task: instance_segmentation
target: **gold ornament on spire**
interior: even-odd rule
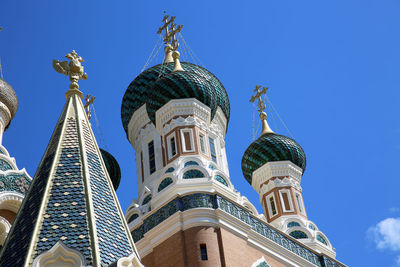
[[[84,108],[89,121],[91,118],[91,113],[90,108],[89,106],[94,103],[95,97],[96,96],[92,96],[88,94],[87,96],[86,94]]]
[[[262,135],[266,133],[273,133],[273,132],[269,126],[267,120],[267,115],[264,111],[266,107],[265,102],[262,98],[266,93],[268,89],[268,87],[263,87],[261,90],[261,85],[256,85],[256,89],[255,87],[254,91],[256,94],[251,97],[250,102],[253,103],[257,100],[258,100],[257,107],[257,109],[260,114],[260,118],[262,122],[262,131],[260,135]]]
[[[83,95],[79,88],[78,81],[81,79],[86,80],[88,76],[84,71],[84,67],[80,63],[85,61],[73,50],[72,52],[68,53],[65,57],[71,61],[63,61],[53,60],[53,68],[58,72],[69,76],[71,83],[69,87],[70,89],[67,91],[66,96],[67,100],[71,94],[75,93],[79,95],[82,100]]]
[[[178,40],[176,36],[182,29],[184,25],[178,25],[174,23],[176,16],[173,16],[165,15],[162,21],[164,23],[163,26],[158,29],[157,34],[162,34],[163,30],[164,31],[164,35],[163,39],[165,46],[164,50],[165,54],[164,63],[174,62],[173,53],[173,52],[178,51],[177,50],[179,46]],[[168,20],[169,16],[171,18]],[[179,57],[178,55],[178,59],[179,61]]]

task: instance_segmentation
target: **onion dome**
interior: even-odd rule
[[[101,154],[107,169],[108,173],[113,185],[115,191],[116,191],[120,183],[121,177],[121,173],[119,165],[116,159],[108,152],[100,148]]]
[[[146,103],[147,112],[150,118],[155,125],[155,112],[170,100],[174,99],[191,98],[195,98],[211,108],[211,119],[213,119],[218,106],[222,109],[228,121],[230,116],[230,106],[228,96],[224,87],[220,81],[210,72],[204,68],[194,64],[185,62],[180,62],[184,71],[173,71],[175,64],[172,62],[163,64],[156,65],[144,71],[133,80],[126,91],[122,101],[121,110],[121,117],[124,129],[127,132],[129,122],[134,112]]]
[[[281,161],[290,161],[302,169],[303,173],[304,173],[306,166],[306,156],[301,146],[294,140],[288,137],[270,132],[268,132],[263,134],[248,147],[243,156],[241,164],[243,174],[247,181],[252,185],[252,178],[253,172],[268,162]]]
[[[5,105],[6,105],[9,110],[11,115],[10,122],[5,126],[7,129],[11,121],[14,117],[17,111],[18,107],[18,100],[15,92],[11,86],[5,81],[2,79],[0,79],[0,102],[1,102]]]

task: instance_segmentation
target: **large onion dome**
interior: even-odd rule
[[[17,111],[18,107],[18,100],[15,92],[11,86],[5,81],[2,79],[0,79],[0,102],[7,106],[11,114],[11,118],[10,121],[6,127],[7,128],[14,117]]]
[[[116,191],[119,186],[121,178],[121,173],[119,165],[116,159],[108,152],[103,149],[100,148],[100,151],[105,164],[107,169],[107,171],[111,180],[115,191]]]
[[[213,119],[218,106],[222,109],[228,121],[230,116],[230,106],[228,96],[224,87],[220,81],[210,72],[204,68],[194,64],[185,62],[181,62],[181,66],[185,71],[172,72],[175,65],[173,62],[156,65],[144,71],[133,80],[126,91],[122,101],[121,110],[121,117],[124,129],[128,133],[128,124],[134,112],[146,103],[147,111],[150,119],[155,123],[155,112],[170,100],[174,99],[191,98],[195,98],[211,108],[211,119]]]
[[[272,132],[268,132],[263,134],[248,147],[243,156],[241,164],[243,174],[248,182],[252,185],[252,176],[253,172],[268,162],[281,161],[290,161],[302,169],[304,173],[306,166],[306,156],[301,146],[297,142],[290,138],[285,136],[276,134]]]

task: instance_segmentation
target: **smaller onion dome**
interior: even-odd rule
[[[108,152],[103,149],[100,148],[101,153],[108,172],[108,173],[113,184],[114,190],[116,191],[120,183],[121,177],[121,173],[119,165],[116,159]]]
[[[252,178],[253,172],[268,162],[281,161],[289,161],[301,168],[304,174],[306,166],[306,156],[301,146],[294,140],[283,135],[276,134],[270,129],[266,120],[266,114],[262,113],[260,115],[263,125],[262,135],[250,145],[246,150],[242,158],[241,165],[243,174],[247,181],[252,185]]]
[[[17,111],[18,107],[18,100],[15,92],[11,86],[5,81],[2,79],[0,79],[0,102],[7,106],[11,114],[11,118],[9,123],[4,127],[7,129],[11,121],[14,117]]]

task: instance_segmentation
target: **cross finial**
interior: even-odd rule
[[[265,102],[262,98],[262,96],[266,94],[268,87],[263,87],[260,85],[256,85],[256,87],[253,92],[257,93],[251,97],[250,102],[254,103],[254,101],[258,100],[257,108],[260,113],[260,118],[262,122],[262,128],[261,135],[268,133],[273,133],[273,132],[269,126],[267,120],[267,115],[264,111],[266,107]]]
[[[92,96],[88,94],[87,96],[86,94],[84,108],[87,115],[89,121],[91,118],[91,112],[89,107],[92,103],[93,105],[94,99],[95,101],[95,96]]]
[[[176,16],[172,16],[166,15],[162,18],[163,25],[158,29],[157,34],[162,34],[163,30],[164,31],[164,35],[163,39],[165,46],[164,51],[165,49],[165,54],[164,63],[174,62],[173,58],[172,57],[173,52],[176,52],[179,46],[179,44],[176,35],[182,30],[183,26],[184,25],[178,25],[174,23]]]
[[[71,61],[63,61],[53,60],[53,68],[58,72],[69,76],[71,83],[69,87],[70,89],[66,94],[67,99],[72,93],[77,93],[82,100],[83,96],[82,93],[77,89],[79,88],[78,81],[81,79],[86,80],[88,76],[84,71],[84,67],[80,63],[85,61],[73,50],[72,52],[68,53],[65,57]]]
[[[263,87],[261,90],[261,85],[256,85],[256,87],[253,91],[257,93],[251,97],[250,102],[254,103],[255,100],[258,100],[257,109],[258,107],[258,112],[263,113],[266,107],[265,102],[262,98],[263,95],[265,95],[268,89],[268,87]]]

